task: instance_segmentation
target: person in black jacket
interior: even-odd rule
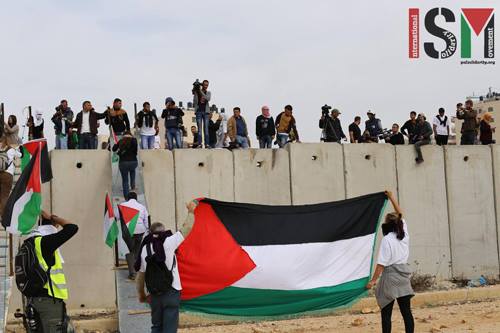
[[[56,149],[68,149],[68,137],[71,131],[71,123],[73,120],[73,111],[68,106],[67,100],[61,100],[60,105],[55,108],[56,112],[51,119],[54,124],[54,128],[56,136]]]
[[[395,123],[395,124],[392,125],[392,132],[390,136],[385,138],[385,142],[394,145],[401,145],[405,144],[405,142],[403,134],[400,132],[399,131],[399,125]]]
[[[259,147],[262,149],[268,148],[272,148],[272,142],[276,134],[276,130],[274,120],[270,113],[268,105],[261,108],[262,114],[256,118],[256,135],[259,142]]]
[[[158,118],[155,109],[151,110],[150,103],[145,101],[143,104],[143,109],[137,115],[136,124],[139,129],[140,133],[141,143],[141,149],[154,149],[155,137],[159,130],[158,125]]]
[[[342,129],[340,121],[338,117],[341,114],[338,109],[333,109],[331,113],[331,117],[326,116],[322,116],[319,122],[319,127],[324,130],[324,136],[323,138],[324,142],[335,142],[340,143],[342,139],[347,139]]]
[[[182,148],[182,132],[183,120],[184,112],[179,108],[175,105],[175,101],[169,96],[165,101],[166,108],[162,112],[161,118],[165,119],[166,137],[168,148],[170,150]],[[175,139],[175,145],[173,144]]]
[[[408,138],[410,144],[414,144],[415,142],[415,131],[417,123],[416,116],[417,118],[417,114],[415,111],[411,111],[410,114],[410,119],[405,122],[401,129],[402,134]]]
[[[113,103],[113,108],[108,108],[105,113],[106,113],[105,124],[110,125],[115,135],[119,137],[123,136],[126,131],[130,131],[130,124],[128,116],[126,110],[122,109],[122,100],[116,97]]]
[[[135,190],[135,174],[138,163],[137,157],[138,145],[136,138],[133,137],[130,131],[126,131],[124,135],[111,149],[118,154],[119,158],[119,169],[121,174],[122,180],[122,185],[124,198],[128,198],[128,196],[130,189]],[[129,181],[129,175],[130,177],[130,184]]]

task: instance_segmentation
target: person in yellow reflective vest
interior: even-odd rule
[[[78,226],[69,222],[63,218],[42,211],[41,225],[31,234],[35,247],[35,254],[40,264],[44,271],[48,271],[50,266],[50,273],[49,280],[44,287],[40,294],[28,299],[28,304],[33,307],[39,322],[39,327],[43,328],[43,333],[49,333],[68,332],[69,320],[66,314],[66,306],[65,302],[68,298],[68,292],[65,275],[63,269],[63,259],[58,248],[61,246],[76,234],[78,230]],[[58,231],[57,226],[63,227]]]

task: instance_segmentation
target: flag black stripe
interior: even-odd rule
[[[210,204],[215,213],[237,242],[242,246],[273,245],[330,242],[368,235],[375,232],[381,210],[386,200],[386,195],[381,192],[341,201],[311,205],[293,206],[271,206],[224,202],[204,198],[202,202]]]

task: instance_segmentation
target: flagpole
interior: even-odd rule
[[[119,241],[115,240],[115,252],[114,250],[115,254],[115,267],[119,267],[119,259],[118,246],[118,242]]]
[[[13,276],[14,275],[13,262],[13,237],[11,233],[9,233],[9,267],[10,273],[9,271],[9,276]]]

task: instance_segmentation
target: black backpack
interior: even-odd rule
[[[147,255],[145,259],[146,263],[145,280],[146,288],[150,294],[157,295],[168,291],[171,287],[173,280],[173,276],[172,271],[176,264],[175,255],[174,258],[172,267],[169,271],[164,261],[158,262],[155,257],[152,253],[151,247],[151,243],[146,245]]]
[[[50,271],[50,266],[46,272],[42,267],[36,255],[35,249],[34,238],[32,238],[27,240],[23,243],[15,257],[15,272],[16,284],[20,292],[27,297],[35,297],[42,293],[45,285],[49,281]]]

